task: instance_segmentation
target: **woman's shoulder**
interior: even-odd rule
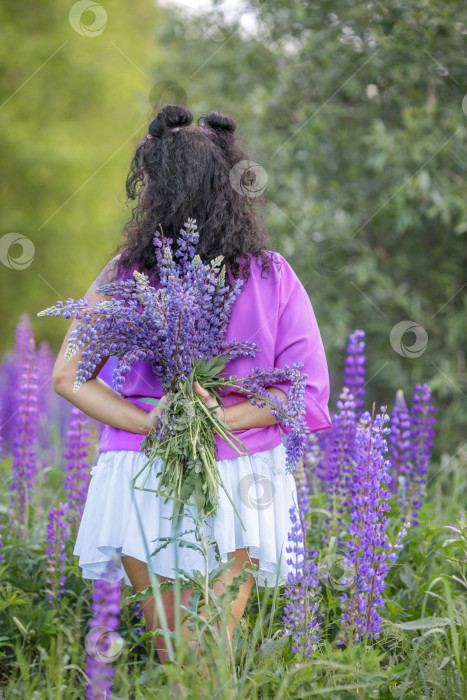
[[[93,284],[97,286],[97,285],[106,284],[114,282],[118,273],[118,264],[122,254],[120,253],[107,262],[101,270],[95,279]]]
[[[287,285],[299,282],[299,278],[292,266],[280,252],[272,250],[265,251],[267,261],[267,265],[261,256],[250,256],[250,271],[254,271],[255,276],[265,279],[271,279],[275,283],[279,283]]]

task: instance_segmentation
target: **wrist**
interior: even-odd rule
[[[217,410],[217,417],[219,421],[228,427],[228,423],[227,414],[226,408],[223,406],[219,406]]]
[[[145,411],[145,415],[142,427],[142,430],[145,435],[149,434],[152,431],[159,428],[162,417],[163,411],[152,409],[151,411]]]

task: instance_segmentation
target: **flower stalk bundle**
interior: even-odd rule
[[[68,318],[72,316],[81,321],[70,335],[65,359],[82,350],[74,385],[75,392],[90,378],[103,357],[114,355],[120,359],[112,377],[115,390],[122,389],[127,374],[135,362],[143,360],[149,363],[162,386],[168,405],[157,425],[142,439],[141,448],[149,460],[133,481],[133,487],[145,489],[149,468],[161,468],[157,493],[175,500],[174,515],[176,522],[192,496],[201,514],[214,515],[218,504],[217,485],[223,486],[216,464],[217,449],[214,434],[218,435],[240,455],[247,453],[244,445],[217,416],[215,407],[210,409],[194,392],[193,382],[197,381],[223,406],[220,390],[232,390],[244,394],[251,403],[260,407],[270,404],[272,416],[289,428],[286,445],[287,459],[286,469],[292,472],[301,456],[309,430],[304,419],[304,396],[306,375],[300,372],[302,362],[282,368],[256,369],[242,379],[222,374],[229,360],[247,356],[254,357],[259,348],[254,342],[225,338],[233,304],[243,285],[243,280],[237,280],[233,286],[226,284],[226,271],[222,255],[205,265],[196,251],[198,235],[195,219],[189,219],[175,244],[171,238],[164,238],[163,231],[154,233],[155,270],[161,288],[152,286],[147,275],[135,270],[133,278],[100,285],[98,291],[111,297],[90,308],[86,299],[68,299],[40,312],[38,316],[52,315]],[[291,381],[286,403],[269,391],[267,387],[285,380]],[[134,484],[144,470],[148,471],[142,487]]]

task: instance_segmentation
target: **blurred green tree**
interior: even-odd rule
[[[125,207],[125,178],[137,138],[144,136],[150,110],[151,80],[147,66],[156,66],[161,50],[147,26],[148,16],[155,25],[165,16],[148,0],[132,5],[119,0],[111,5],[83,11],[81,3],[65,5],[59,2],[17,4],[9,0],[0,7],[1,34],[0,57],[3,68],[0,75],[0,135],[2,192],[0,202],[1,218],[0,251],[2,330],[2,350],[11,346],[15,327],[21,313],[29,312],[37,337],[48,339],[55,347],[62,340],[66,326],[36,318],[36,312],[59,299],[83,295],[104,263],[118,238],[128,213]],[[10,243],[5,235],[14,231],[32,242],[24,252],[26,262],[22,270],[15,266],[24,251],[21,243]]]
[[[415,383],[426,381],[433,388],[440,422],[438,447],[448,447],[463,436],[467,410],[467,381],[465,351],[467,342],[466,303],[467,221],[465,167],[467,106],[465,95],[467,12],[466,3],[410,0],[402,3],[328,2],[252,2],[269,42],[283,47],[277,87],[264,106],[264,113],[273,115],[274,130],[280,133],[280,146],[267,145],[264,168],[281,176],[273,179],[270,195],[279,209],[271,223],[308,288],[322,324],[324,341],[334,369],[348,331],[361,326],[368,332],[368,399],[389,403],[398,386],[408,391]],[[398,332],[395,326],[403,321],[417,323],[423,328]],[[282,211],[297,225],[291,228],[281,217]],[[287,105],[276,113],[275,105]]]

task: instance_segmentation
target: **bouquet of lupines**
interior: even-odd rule
[[[192,494],[200,514],[214,515],[218,504],[217,485],[223,486],[216,464],[215,432],[240,455],[247,453],[245,447],[216,415],[216,407],[210,408],[194,393],[193,384],[196,380],[223,405],[219,390],[225,388],[245,393],[252,404],[261,407],[269,403],[272,415],[290,429],[286,444],[286,470],[292,472],[300,457],[309,431],[304,419],[304,396],[306,375],[300,372],[302,362],[282,368],[254,369],[246,378],[226,377],[221,374],[229,360],[243,356],[254,356],[259,349],[254,342],[225,338],[232,306],[243,285],[238,279],[233,287],[225,283],[225,268],[222,255],[205,265],[196,253],[198,234],[195,219],[189,219],[177,240],[177,252],[172,251],[173,240],[158,232],[154,235],[155,266],[160,284],[159,290],[151,286],[147,275],[134,270],[133,278],[100,285],[96,290],[111,297],[90,308],[86,299],[68,299],[40,312],[38,316],[52,315],[81,320],[71,334],[65,356],[66,360],[82,349],[74,384],[74,392],[90,378],[103,357],[114,355],[120,359],[113,375],[114,389],[120,390],[133,363],[143,360],[150,363],[163,388],[168,405],[157,425],[142,441],[141,448],[148,458],[148,462],[135,478],[133,484],[143,471],[162,461],[157,493],[175,500],[174,517],[177,521]],[[285,380],[292,382],[285,404],[278,396],[267,391],[266,387]]]

